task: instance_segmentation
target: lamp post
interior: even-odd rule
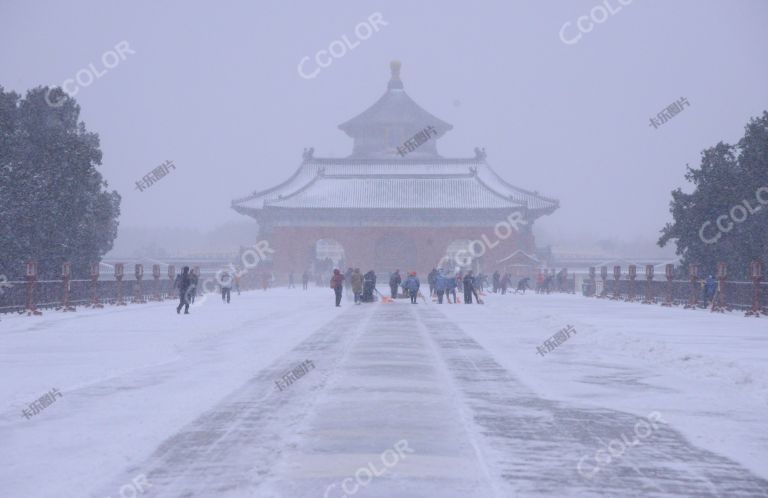
[[[35,297],[35,291],[38,273],[38,268],[37,261],[30,259],[26,265],[27,293],[27,315],[30,316],[43,314],[36,308]]]
[[[674,305],[673,294],[674,264],[667,264],[665,267],[665,274],[667,281],[667,295],[664,303],[662,303],[662,306],[670,307]]]
[[[619,300],[620,298],[619,283],[621,275],[621,267],[617,265],[618,266],[614,266],[613,272],[614,276],[614,291],[613,296],[610,300]]]
[[[653,304],[655,301],[653,295],[652,288],[652,284],[654,276],[654,266],[649,264],[645,266],[646,283],[646,287],[645,298],[643,301],[644,304]]]
[[[175,286],[174,288],[175,280],[175,265],[169,265],[168,268],[169,288],[168,297],[172,300],[175,296]]]
[[[153,264],[152,269],[152,273],[154,281],[154,292],[151,298],[152,301],[161,301],[160,292],[160,286],[159,282],[160,276],[160,264]]]
[[[134,288],[134,294],[133,303],[142,303],[146,302],[143,297],[142,290],[143,268],[143,264],[135,264],[135,272],[136,284]]]
[[[100,262],[96,262],[91,264],[90,268],[91,286],[92,298],[90,307],[95,308],[103,308],[103,306],[100,302],[98,295],[98,282],[100,271]]]
[[[762,310],[760,282],[762,280],[763,272],[763,266],[761,261],[756,260],[751,262],[750,269],[750,274],[753,281],[753,301],[752,308],[745,313],[745,316],[750,316],[759,317],[763,314],[767,314]]]
[[[62,265],[62,270],[61,277],[62,275],[63,286],[62,303],[60,309],[64,312],[75,311],[75,308],[70,305],[69,298],[70,293],[71,271],[71,263],[66,261]]]
[[[686,309],[696,309],[698,301],[700,291],[698,283],[699,269],[699,265],[695,264],[689,264],[689,275],[691,283],[691,292],[690,296],[689,301],[684,307]]]
[[[602,266],[601,268],[601,272],[602,290],[599,297],[604,299],[607,295],[607,288],[608,270],[607,266]]]
[[[635,282],[637,271],[636,265],[632,264],[628,266],[628,275],[629,281],[628,296],[627,301],[631,302],[635,301]]]
[[[124,273],[124,263],[116,263],[114,269],[115,277],[118,283],[117,286],[117,297],[115,305],[120,306],[125,306],[126,304],[123,299],[122,284]]]
[[[721,313],[730,310],[726,303],[725,290],[725,280],[727,276],[727,266],[725,262],[719,262],[717,265],[717,270],[716,277],[718,281],[718,286],[712,306],[711,311]]]

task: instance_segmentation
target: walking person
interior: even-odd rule
[[[351,282],[352,290],[354,297],[354,303],[358,305],[361,304],[361,298],[363,287],[363,277],[361,273],[359,268],[355,268],[351,276]]]
[[[220,280],[220,284],[222,297],[222,301],[228,304],[230,301],[230,297],[232,282],[232,280],[228,272],[224,271],[221,275]]]
[[[188,292],[190,292],[189,301],[194,304],[197,292],[198,276],[196,271],[193,269],[189,272],[190,284]]]
[[[416,275],[416,272],[411,272],[405,282],[405,286],[408,291],[409,296],[412,304],[417,304],[417,300],[420,283]]]
[[[457,279],[449,275],[446,275],[446,299],[448,304],[453,304],[457,303],[457,296],[456,291],[457,283]],[[453,298],[453,302],[451,302],[450,296],[454,297]]]
[[[390,277],[389,283],[391,291],[391,295],[392,299],[397,299],[398,288],[402,281],[402,279],[399,273],[399,269],[397,269]]]
[[[338,269],[334,269],[332,277],[330,281],[330,287],[334,290],[335,294],[335,302],[336,307],[340,307],[340,304],[342,296],[343,285],[344,281],[344,277]]]
[[[178,288],[180,301],[177,307],[177,314],[179,314],[183,306],[185,309],[185,314],[189,314],[189,307],[190,303],[188,294],[191,286],[191,280],[188,266],[184,266],[180,275],[178,276],[177,281],[178,285],[176,287]]]
[[[705,282],[704,287],[705,305],[708,306],[715,296],[717,288],[717,283],[713,276],[709,275]]]
[[[305,270],[302,275],[302,280],[303,290],[308,290],[308,283],[310,279],[310,275],[308,270]]]
[[[501,277],[500,272],[497,270],[493,273],[492,278],[492,289],[493,293],[497,293],[499,291],[500,285],[500,281]]]
[[[502,277],[500,282],[501,294],[504,295],[506,294],[508,288],[511,281],[511,275],[507,272]]]
[[[465,304],[472,304],[472,297],[474,289],[474,278],[472,274],[472,271],[468,271],[466,276],[463,277],[464,301]]]
[[[288,283],[288,288],[295,288],[294,279],[294,273],[292,269],[290,273],[289,272]]]
[[[237,293],[238,297],[240,294],[240,273],[239,271],[235,274],[234,279],[234,281],[235,289]]]
[[[430,291],[430,297],[434,295],[435,285],[436,278],[438,273],[436,268],[434,268],[429,272],[428,277],[428,283]]]
[[[374,290],[376,286],[376,276],[374,270],[370,270],[363,276],[363,287],[362,302],[373,302],[374,300],[373,296]]]
[[[441,270],[436,277],[435,282],[435,289],[437,296],[438,304],[443,304],[443,298],[446,293],[448,286],[448,280]]]

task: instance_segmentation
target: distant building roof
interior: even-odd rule
[[[267,190],[255,192],[249,196],[233,201],[232,207],[243,214],[253,214],[257,211],[273,207],[286,208],[336,208],[343,209],[366,208],[420,209],[503,209],[524,210],[533,216],[550,213],[558,207],[558,201],[510,185],[495,173],[483,158],[457,159],[437,159],[430,161],[341,159],[311,158],[304,162],[286,182]]]

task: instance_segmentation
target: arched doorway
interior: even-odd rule
[[[334,268],[338,268],[342,269],[345,259],[345,254],[344,247],[337,241],[333,239],[319,239],[315,244],[314,259],[313,266],[316,272],[327,273],[331,272]]]
[[[472,270],[478,272],[480,265],[480,256],[476,257],[472,246],[474,241],[475,249],[477,251],[477,242],[469,239],[459,239],[451,242],[447,247],[444,255],[440,262],[440,267],[454,272]]]
[[[418,255],[416,242],[411,238],[405,235],[393,233],[385,235],[376,240],[374,251],[374,259],[377,272],[392,272],[396,269],[400,269],[404,271],[416,270],[417,260]]]

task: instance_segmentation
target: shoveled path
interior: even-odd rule
[[[674,429],[663,423],[638,445],[629,448],[589,478],[576,471],[579,460],[588,457],[581,470],[594,473],[595,453],[613,440],[632,439],[638,417],[626,413],[575,406],[542,399],[530,391],[465,332],[447,320],[435,306],[400,303],[347,307],[340,316],[223,400],[218,405],[160,445],[150,457],[114,479],[112,486],[96,496],[107,496],[142,472],[153,486],[143,497],[344,497],[400,497],[623,496],[768,497],[768,483],[729,460],[691,445]],[[309,358],[317,367],[284,391],[277,391],[274,382],[285,370]],[[369,470],[381,475],[369,480]]]

